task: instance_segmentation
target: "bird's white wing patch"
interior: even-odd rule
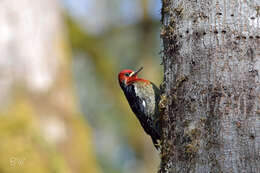
[[[142,103],[143,107],[146,107],[146,103],[143,99]]]

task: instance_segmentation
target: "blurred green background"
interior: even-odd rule
[[[160,54],[160,16],[161,0],[39,0],[35,1],[25,0],[3,0],[0,4],[0,49],[1,53],[0,66],[0,173],[28,173],[65,172],[86,173],[149,173],[157,171],[159,164],[159,154],[155,149],[149,136],[145,134],[131,110],[118,84],[117,73],[123,69],[137,69],[141,66],[145,67],[140,76],[154,82],[158,87],[163,77]]]

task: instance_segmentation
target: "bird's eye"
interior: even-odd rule
[[[129,77],[130,74],[128,73],[126,73],[125,76]]]

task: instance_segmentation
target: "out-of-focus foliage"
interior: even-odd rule
[[[68,126],[72,127],[73,134],[68,143],[64,144],[64,149],[67,148],[66,151],[60,150],[53,143],[49,143],[42,135],[41,131],[38,127],[39,120],[37,120],[37,116],[32,104],[23,97],[16,98],[15,102],[7,107],[0,114],[0,163],[0,172],[8,173],[11,172],[15,173],[19,172],[34,173],[58,172],[62,173],[71,172],[71,168],[75,168],[73,172],[89,172],[98,173],[98,172],[93,153],[91,149],[92,145],[88,138],[90,131],[83,122],[79,115],[75,115],[75,117],[69,117]]]
[[[2,0],[0,8],[0,48],[1,52],[0,65],[0,157],[0,173],[47,173],[51,172],[64,173],[83,173],[87,172],[96,173],[101,173],[93,148],[93,140],[90,127],[80,111],[77,104],[71,70],[72,66],[71,49],[68,45],[68,40],[66,40],[64,24],[60,9],[60,4],[54,0],[39,0],[35,1],[21,0]]]
[[[37,129],[37,123],[36,117],[31,105],[26,100],[18,99],[15,102],[0,113],[0,140],[1,138],[0,147],[0,172],[8,173],[9,172],[17,173],[18,172],[35,173],[58,172],[62,173],[69,172],[64,159],[61,154],[56,151],[55,146],[49,144],[41,137],[40,132],[38,127]]]
[[[54,0],[39,0],[35,1],[21,0],[2,0],[0,8],[0,48],[1,52],[0,67],[0,172],[7,173],[37,173],[54,172],[97,173],[101,172],[110,173],[144,173],[156,172],[159,162],[158,155],[153,146],[150,137],[146,135],[131,111],[127,102],[118,84],[117,75],[120,70],[127,68],[136,69],[144,65],[144,71],[140,75],[159,85],[162,77],[159,54],[160,50],[159,27],[159,18],[154,14],[159,14],[159,3],[155,0],[78,0],[65,0],[58,2]],[[63,15],[59,12],[61,3],[65,7]],[[67,30],[68,37],[65,36]]]

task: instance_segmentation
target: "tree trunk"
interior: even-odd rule
[[[260,0],[229,0],[163,0],[161,36],[163,40],[163,46],[164,82],[162,86],[166,95],[166,105],[162,121],[163,125],[162,160],[159,172],[164,173],[183,172],[202,173],[206,172],[227,173],[235,172],[256,173],[260,172],[260,78],[259,74],[260,66]]]

